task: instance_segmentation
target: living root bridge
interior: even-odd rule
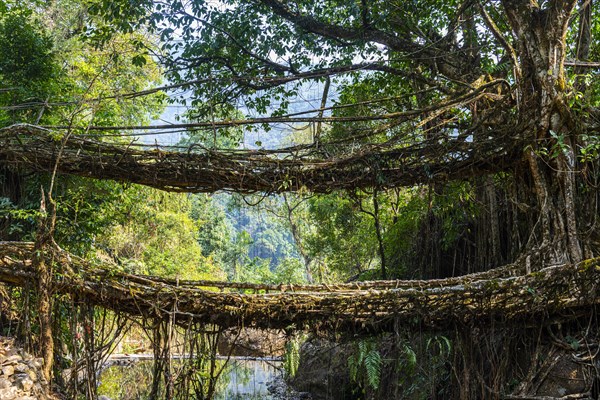
[[[62,273],[56,275],[53,284],[55,293],[73,294],[94,304],[131,315],[158,318],[172,317],[181,325],[192,321],[225,327],[289,328],[333,332],[337,331],[356,332],[390,331],[398,324],[407,327],[436,330],[456,324],[487,324],[499,322],[504,324],[537,325],[543,320],[565,320],[587,314],[599,303],[598,288],[600,281],[600,259],[589,260],[576,265],[552,266],[527,275],[511,276],[518,269],[509,266],[483,273],[442,280],[414,281],[380,281],[326,286],[258,285],[238,283],[178,281],[118,272],[111,265],[96,266],[58,249],[47,250],[46,255]],[[32,269],[33,244],[18,242],[0,242],[0,282],[23,287],[36,278]]]
[[[58,136],[45,129],[29,125],[15,125],[0,130],[0,163],[37,171],[53,171],[56,167],[58,172],[100,179],[108,179],[145,185],[168,191],[185,192],[211,192],[228,190],[245,193],[258,192],[274,193],[307,189],[313,192],[330,192],[334,190],[374,187],[377,183],[380,187],[410,186],[415,184],[469,178],[512,168],[521,154],[522,145],[506,135],[476,142],[455,138],[447,138],[443,141],[433,140],[400,145],[383,144],[363,145],[361,149],[348,155],[322,158],[310,145],[278,150],[213,150],[194,145],[175,151],[162,148],[141,151],[135,144],[112,144],[75,135]]]

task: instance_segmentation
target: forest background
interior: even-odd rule
[[[473,207],[461,210],[461,216],[448,208],[457,200],[468,203],[469,187],[460,187],[434,201],[435,194],[426,188],[396,189],[385,193],[353,192],[328,195],[286,194],[276,196],[225,194],[173,194],[134,185],[61,176],[57,180],[54,195],[58,205],[56,241],[66,249],[83,257],[101,257],[115,262],[128,272],[196,279],[232,279],[238,281],[273,283],[329,282],[379,277],[388,259],[387,277],[417,276],[419,271],[400,261],[416,249],[418,221],[433,213],[445,217],[446,232],[441,240],[445,243],[456,241],[469,229],[466,222],[478,211]],[[1,72],[3,80],[1,119],[3,127],[18,123],[79,126],[143,125],[155,121],[170,108],[179,113],[176,118],[182,121],[192,121],[209,106],[191,100],[185,91],[174,92],[184,100],[178,104],[168,91],[137,97],[126,95],[166,84],[164,70],[155,58],[144,53],[158,50],[161,41],[147,33],[114,33],[99,46],[97,39],[89,37],[89,23],[99,23],[100,19],[89,14],[87,6],[77,1],[3,3],[0,48],[2,52]],[[17,176],[11,171],[3,170],[2,239],[33,240],[39,207],[41,185],[48,185],[49,177],[42,175]],[[209,147],[244,148],[287,145],[312,141],[314,124],[295,125],[267,131],[262,128],[245,130],[238,128],[221,131],[215,144],[212,132],[192,132],[152,136],[158,144],[173,144],[173,138],[181,137],[180,146],[196,143]],[[312,106],[322,100],[313,86],[291,100],[290,111],[297,112],[311,103],[305,95],[312,94]],[[222,110],[214,111],[210,117],[223,119]],[[262,99],[257,95],[250,95],[248,102]],[[442,248],[451,247],[440,242]]]
[[[111,263],[121,271],[181,278],[293,284],[403,278],[442,278],[483,271],[511,263],[527,272],[551,266],[579,263],[599,255],[598,193],[599,111],[597,4],[591,1],[541,1],[509,0],[490,2],[444,0],[384,1],[153,1],[0,0],[0,132],[10,132],[18,123],[38,126],[58,143],[74,136],[153,151],[158,160],[165,152],[255,156],[259,162],[297,161],[298,176],[277,175],[269,193],[261,193],[246,181],[217,193],[172,193],[123,182],[55,174],[59,168],[41,173],[0,163],[0,240],[35,241],[43,190],[50,194],[58,208],[54,239],[60,247],[87,259]],[[488,348],[471,346],[478,331],[457,331],[453,343],[462,343],[463,398],[467,398],[490,368],[469,380],[470,362],[492,359],[483,353],[488,350],[498,356],[503,342],[518,355],[521,343],[531,343],[532,332],[486,336]],[[302,172],[316,165],[330,165],[340,176],[321,175],[302,181]],[[178,118],[155,128],[173,109]],[[533,361],[540,348],[533,344],[527,353]],[[502,377],[495,380],[501,390],[511,386]],[[248,172],[242,167],[230,173],[242,176]]]

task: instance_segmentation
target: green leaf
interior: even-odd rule
[[[382,360],[379,351],[375,350],[371,350],[370,352],[366,354],[364,362],[366,371],[367,380],[369,384],[373,389],[377,389],[380,383],[381,369]]]
[[[139,67],[144,67],[142,66],[146,65],[147,61],[145,56],[140,54],[141,55],[137,55],[132,58],[132,63],[133,65]]]
[[[569,345],[570,345],[573,350],[577,351],[581,346],[580,342],[575,338],[571,336],[566,336],[565,339]]]

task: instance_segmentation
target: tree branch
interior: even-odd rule
[[[521,70],[516,53],[512,45],[511,45],[500,31],[498,27],[489,14],[485,9],[481,1],[477,2],[481,14],[488,28],[496,39],[506,51],[510,58],[513,69],[515,75],[515,79],[519,82],[522,75]]]
[[[438,70],[445,75],[453,79],[460,79],[465,73],[457,67],[462,64],[456,54],[456,49],[450,52],[431,45],[422,45],[378,29],[370,25],[357,29],[323,22],[312,16],[306,15],[293,11],[279,0],[255,0],[271,9],[275,14],[306,31],[330,39],[340,39],[355,42],[373,42],[386,46],[391,50],[406,54],[411,54],[414,61],[436,71]]]

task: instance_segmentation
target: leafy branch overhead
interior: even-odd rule
[[[546,379],[539,345],[546,331],[575,329],[582,320],[586,331],[582,340],[546,342],[596,346],[595,311],[598,301],[600,241],[600,134],[600,24],[600,2],[567,0],[496,0],[374,0],[370,1],[274,0],[87,0],[0,0],[0,281],[12,285],[24,307],[37,298],[37,309],[25,317],[45,356],[45,375],[50,378],[53,359],[63,359],[62,325],[76,332],[78,325],[53,311],[78,308],[88,321],[97,307],[138,320],[155,343],[154,396],[158,396],[161,380],[175,398],[170,362],[175,326],[195,331],[195,341],[218,339],[224,328],[254,327],[353,335],[395,332],[395,368],[405,377],[418,372],[425,358],[438,370],[451,363],[425,397],[444,397],[437,384],[446,379],[459,389],[461,398],[513,397],[541,398],[539,390],[526,387],[537,377]],[[366,340],[350,366],[355,381],[370,394],[384,389],[391,358]],[[402,330],[420,336],[422,352],[398,340]],[[89,397],[96,399],[93,368],[87,368]],[[291,375],[297,368],[297,343],[287,364]],[[495,362],[514,371],[496,374]],[[424,341],[421,332],[443,332]],[[509,367],[528,363],[530,372]],[[160,191],[209,194],[184,196]],[[38,296],[28,297],[29,287],[37,288]],[[503,335],[480,338],[482,331]],[[73,365],[79,365],[73,345]]]
[[[180,85],[191,81],[192,98],[202,105],[197,112],[200,130],[212,122],[215,131],[231,121],[211,121],[211,110],[245,110],[270,115],[231,123],[249,124],[262,122],[264,128],[283,123],[327,123],[326,131],[313,134],[312,145],[323,152],[315,157],[320,162],[332,162],[332,173],[360,188],[380,185],[385,188],[472,178],[502,171],[523,178],[512,191],[537,217],[538,223],[512,233],[526,236],[511,254],[547,253],[549,262],[577,261],[597,254],[597,248],[582,233],[596,230],[576,210],[582,209],[591,216],[582,188],[596,180],[588,155],[598,128],[597,87],[578,77],[595,71],[598,42],[591,24],[597,7],[571,0],[556,0],[538,3],[520,0],[485,3],[467,1],[439,0],[344,2],[257,0],[248,2],[226,1],[220,3],[176,1],[167,4],[141,0],[136,2],[100,2],[92,8],[97,15],[117,19],[110,27],[116,31],[146,27],[161,38],[163,47],[156,55],[167,68],[168,79]],[[288,111],[292,99],[312,81],[320,89],[328,79],[336,92],[327,108],[327,90],[322,90],[326,105],[308,107],[301,117]],[[382,170],[381,179],[375,174],[360,174],[367,179],[353,179],[346,171],[336,170],[337,161],[349,157],[375,154],[383,160],[377,166],[366,162],[364,168]],[[391,168],[408,179],[389,178],[389,149],[394,146],[393,157],[400,160],[400,167],[392,162]],[[509,157],[501,160],[484,148],[492,142]],[[331,190],[353,186],[334,183],[330,177],[324,179]],[[312,178],[277,186],[297,189]],[[440,107],[475,91],[482,95]],[[116,18],[125,10],[133,12],[135,19]],[[416,169],[407,168],[406,153],[411,155]],[[297,158],[311,170],[311,162],[298,153]],[[468,148],[465,154],[455,147],[458,141]],[[556,152],[557,138],[564,138],[560,145],[564,151]],[[491,168],[478,161],[485,159],[499,168]],[[307,188],[323,191],[318,185],[305,184]],[[271,186],[257,190],[279,191]],[[471,159],[469,168],[459,163]],[[376,122],[389,116],[388,123]]]

